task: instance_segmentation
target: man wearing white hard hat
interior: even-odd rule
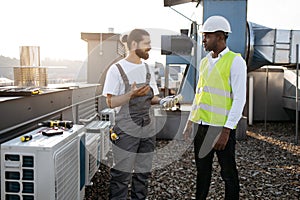
[[[241,117],[246,100],[246,62],[241,55],[230,50],[226,43],[227,38],[231,32],[230,24],[227,19],[221,16],[210,16],[204,23],[201,31],[203,34],[203,46],[208,53],[206,57],[201,60],[199,70],[199,78],[193,103],[189,118],[184,131],[184,137],[188,139],[192,131],[193,123],[195,126],[196,134],[194,140],[194,148],[197,171],[196,200],[205,199],[208,195],[211,179],[213,158],[216,153],[221,169],[221,176],[225,184],[225,199],[239,199],[239,181],[235,158],[235,149],[236,139],[235,132],[237,124]]]

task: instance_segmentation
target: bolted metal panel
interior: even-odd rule
[[[291,36],[292,50],[290,54],[290,55],[292,62],[293,63],[297,63],[297,58],[296,60],[297,54],[296,48],[297,44],[300,44],[300,32],[299,30],[295,31],[296,30],[291,30],[291,34],[292,32]]]
[[[283,107],[289,110],[293,110],[293,115],[289,115],[293,120],[295,118],[294,113],[296,109],[296,90],[297,74],[295,69],[285,69],[284,72],[284,79],[283,98]],[[298,112],[300,107],[298,102]],[[298,94],[300,90],[298,87]],[[289,112],[289,114],[291,114],[292,112]]]
[[[266,68],[261,68],[256,70],[249,73],[250,77],[252,75],[254,79],[254,85],[253,98],[254,102],[253,113],[253,121],[264,121],[266,116],[265,117],[265,112],[267,112],[267,121],[289,121],[290,119],[284,108],[284,101],[282,98],[284,91],[284,73],[285,69],[281,67],[268,67],[268,80],[266,73],[267,73]],[[268,84],[268,88],[266,88],[266,84]]]

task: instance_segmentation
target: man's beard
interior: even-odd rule
[[[144,52],[142,49],[136,49],[135,52],[138,57],[143,59],[146,60],[149,58],[149,54],[148,51],[149,51],[147,48]]]

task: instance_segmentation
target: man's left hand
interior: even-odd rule
[[[224,127],[223,127],[222,131],[215,145],[214,144],[214,149],[217,150],[224,150],[229,138],[230,133],[231,129]]]

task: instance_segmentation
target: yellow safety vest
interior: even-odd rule
[[[232,94],[232,89],[229,83],[231,66],[233,61],[235,57],[240,55],[233,52],[229,51],[219,59],[209,74],[208,73],[208,57],[202,59],[200,66],[199,79],[197,87],[190,120],[196,123],[202,121],[213,125],[220,126],[224,126],[227,120],[228,115],[231,108],[233,99]]]

